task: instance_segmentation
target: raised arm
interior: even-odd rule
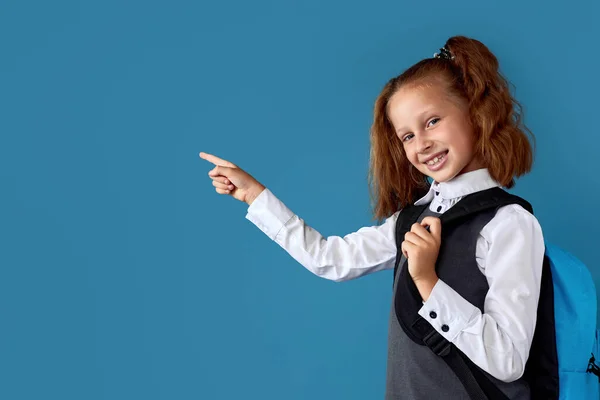
[[[216,165],[209,173],[217,193],[230,195],[238,200],[245,202],[249,205],[246,217],[290,254],[293,258],[315,275],[335,281],[354,279],[373,272],[393,268],[396,254],[396,247],[394,237],[394,230],[398,212],[388,218],[382,225],[365,227],[344,236],[333,236],[325,237],[286,207],[273,193],[249,174],[234,164],[210,154],[200,152],[200,157]]]

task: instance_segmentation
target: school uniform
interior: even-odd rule
[[[494,379],[505,393],[524,399],[528,398],[521,378],[529,352],[535,327],[544,252],[544,241],[541,228],[536,218],[517,204],[502,207],[481,227],[474,246],[474,271],[479,270],[483,277],[481,284],[487,287],[480,304],[472,304],[440,278],[419,312],[438,332],[471,359],[477,366]],[[246,217],[306,268],[318,276],[335,281],[344,281],[382,270],[394,268],[397,250],[394,234],[399,211],[387,218],[381,225],[362,228],[343,237],[335,236],[324,237],[291,211],[266,188],[248,208]],[[418,351],[403,351],[405,345],[393,314],[393,302],[390,317],[386,399],[427,399],[432,398],[467,399],[466,392],[462,392],[450,370],[433,369],[443,375],[428,381],[419,382],[417,372],[398,380],[399,372],[419,363],[421,355]],[[488,169],[480,169],[459,176],[448,182],[432,184],[428,193],[414,205],[429,204],[428,215],[441,215],[468,194],[500,186],[489,174]],[[408,354],[418,358],[408,364],[397,363]],[[447,393],[438,391],[451,388]]]

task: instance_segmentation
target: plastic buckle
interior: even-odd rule
[[[423,341],[436,355],[441,356],[447,356],[450,352],[451,347],[451,343],[435,330],[433,330],[423,337]]]

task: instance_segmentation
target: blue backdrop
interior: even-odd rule
[[[599,1],[536,4],[520,1],[491,2],[471,1],[231,1],[227,2],[153,1],[52,2],[4,0],[0,7],[0,203],[0,399],[381,399],[384,393],[387,325],[391,292],[389,270],[342,284],[324,280],[310,274],[245,218],[247,205],[216,193],[207,174],[212,165],[197,156],[203,150],[230,160],[254,175],[308,223],[326,235],[342,235],[372,224],[366,180],[373,101],[387,80],[420,59],[431,56],[451,35],[462,34],[480,39],[496,53],[524,108],[526,121],[537,137],[536,167],[513,190],[531,201],[548,240],[565,248],[589,265],[600,288],[600,264],[594,254],[600,234],[598,203],[600,181],[597,170],[598,125]]]

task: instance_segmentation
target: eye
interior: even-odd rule
[[[440,118],[436,117],[432,118],[427,124],[427,127],[429,127],[429,126],[438,122],[439,122]]]
[[[412,138],[412,136],[415,136],[411,133],[407,134],[402,137],[402,142],[406,142]]]

